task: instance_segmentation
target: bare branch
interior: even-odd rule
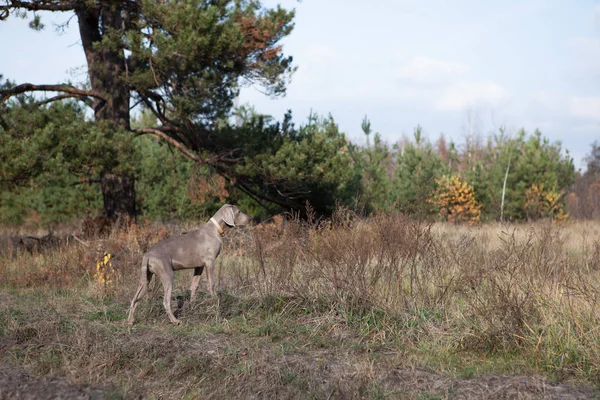
[[[247,194],[250,197],[257,203],[266,210],[270,212],[273,212],[273,208],[268,206],[259,196],[255,195],[254,191],[253,191],[246,185],[242,183],[236,182],[235,185],[237,187],[243,192]]]
[[[164,131],[157,128],[143,128],[141,129],[134,130],[138,135],[147,134],[152,134],[157,136],[164,140],[173,146],[188,158],[194,161],[201,163],[207,163],[195,154],[193,153],[183,145],[175,139],[166,134]]]
[[[85,242],[76,236],[75,232],[74,232],[71,234],[74,239],[80,243],[87,247],[89,247],[89,244]]]
[[[0,186],[5,185],[16,187],[22,187],[26,186],[29,179],[30,179],[31,173],[30,171],[19,171],[17,174],[11,177],[4,177],[0,178]]]
[[[214,165],[220,162],[231,164],[239,162],[243,159],[238,157],[234,158],[235,154],[240,152],[241,148],[236,148],[223,153],[213,155],[207,158],[201,158],[182,143],[176,139],[168,135],[166,132],[177,132],[181,130],[174,128],[172,129],[168,127],[159,127],[157,128],[144,128],[133,130],[137,135],[137,136],[145,134],[152,134],[157,136],[166,141],[178,150],[188,158],[200,164],[210,165]]]
[[[84,177],[86,178],[82,178],[78,179],[78,181],[70,185],[73,186],[77,186],[83,184],[88,184],[101,183],[101,179],[99,178],[94,178]]]
[[[37,85],[26,83],[7,90],[0,90],[0,102],[3,102],[7,100],[12,96],[28,92],[39,91],[50,91],[68,93],[76,96],[91,97],[99,99],[103,103],[107,101],[106,97],[96,92],[92,91],[82,90],[72,86],[64,84],[52,85]]]
[[[311,191],[310,190],[301,192],[289,193],[283,193],[277,188],[275,188],[278,194],[281,196],[292,200],[304,198],[307,195],[311,193]]]
[[[265,193],[259,194],[247,184],[236,179],[234,185],[247,194],[260,204],[264,209],[271,210],[268,206],[263,203],[262,199],[271,202],[280,206],[285,207],[294,208],[293,202],[287,202],[282,199],[280,199],[270,196]]]
[[[0,5],[0,21],[8,18],[11,9],[24,9],[28,11],[40,11],[44,10],[49,11],[73,11],[83,3],[77,1],[53,0],[55,1],[47,0],[34,0],[30,1],[12,0],[3,1],[4,5]]]
[[[163,100],[162,97],[150,91],[146,91],[143,95],[140,92],[139,96],[146,106],[160,121],[165,126],[170,124],[170,122],[160,108],[160,104]],[[154,103],[154,104],[150,101],[151,99]]]
[[[160,103],[164,101],[160,95],[147,90],[144,94],[138,93],[139,97],[144,104],[160,122],[163,126],[159,130],[163,132],[170,132],[172,138],[173,138],[188,148],[193,148],[193,143],[186,137],[182,128],[178,127],[175,122],[166,117],[164,107],[161,111],[161,107]]]
[[[57,96],[46,99],[39,102],[35,103],[36,106],[38,106],[50,103],[56,101],[68,98],[77,98],[81,101],[87,104],[88,106],[93,107],[94,104],[92,100],[85,96],[81,96],[76,94],[63,94]]]
[[[139,100],[134,103],[134,104],[129,107],[130,110],[134,109],[134,108],[143,103],[143,100]]]

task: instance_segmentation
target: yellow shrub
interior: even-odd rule
[[[462,181],[459,175],[444,176],[437,180],[438,187],[429,202],[434,205],[439,209],[438,214],[442,219],[455,223],[467,223],[472,224],[480,221],[481,206],[475,198],[473,187],[466,182]]]
[[[537,185],[535,184],[525,192],[525,202],[523,208],[528,219],[533,220],[544,218],[551,218],[558,221],[564,220],[568,218],[568,214],[564,211],[564,207],[561,201],[562,196],[557,192],[550,189],[546,189],[543,184]]]
[[[114,280],[115,273],[111,259],[112,255],[109,253],[105,252],[101,260],[96,264],[96,268],[95,279],[97,283],[104,286],[108,286],[112,284]]]

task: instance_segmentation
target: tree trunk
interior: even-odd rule
[[[103,36],[111,30],[123,31],[127,25],[126,12],[115,4],[95,7],[86,7],[77,11],[80,33],[87,62],[90,81],[93,90],[107,95],[107,102],[97,101],[94,105],[95,118],[97,122],[108,121],[111,126],[106,129],[130,129],[129,89],[124,79],[126,71],[126,62],[122,46],[117,43],[108,46],[102,42]],[[101,186],[104,204],[104,214],[110,218],[115,218],[119,215],[126,215],[135,218],[135,202],[134,177],[124,174],[118,175],[109,170],[101,173]]]
[[[500,220],[501,224],[503,222],[504,214],[504,205],[506,189],[506,186],[509,172],[511,159],[511,153],[509,149],[509,154],[508,163],[504,179],[502,192],[501,201],[501,209]]]
[[[104,206],[104,210],[107,217],[113,219],[120,215],[135,216],[136,212],[135,203],[134,178],[127,176],[122,176],[110,174],[105,174],[101,182],[101,186],[103,195]]]

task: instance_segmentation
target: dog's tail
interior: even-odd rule
[[[146,255],[144,255],[142,261],[142,266],[140,279],[140,283],[144,286],[146,290],[148,289],[148,285],[152,276],[152,273],[149,268],[149,257]]]

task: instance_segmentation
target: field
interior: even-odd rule
[[[340,209],[329,222],[309,223],[281,218],[238,232],[229,230],[216,272],[218,296],[209,296],[203,279],[199,300],[188,302],[192,271],[177,272],[174,294],[181,325],[171,326],[162,306],[162,287],[153,280],[149,294],[140,302],[133,327],[125,324],[126,313],[137,284],[142,253],[152,244],[165,237],[192,229],[193,225],[133,225],[112,230],[108,235],[65,239],[44,248],[27,249],[14,245],[9,236],[26,232],[4,228],[1,233],[0,276],[0,398],[47,398],[55,392],[71,398],[313,398],[317,399],[388,398],[440,399],[454,398],[600,398],[600,224],[588,222],[541,223],[526,225],[479,225],[470,227],[427,223],[399,215],[383,215],[367,219]],[[71,226],[62,228],[65,233],[78,228]]]

